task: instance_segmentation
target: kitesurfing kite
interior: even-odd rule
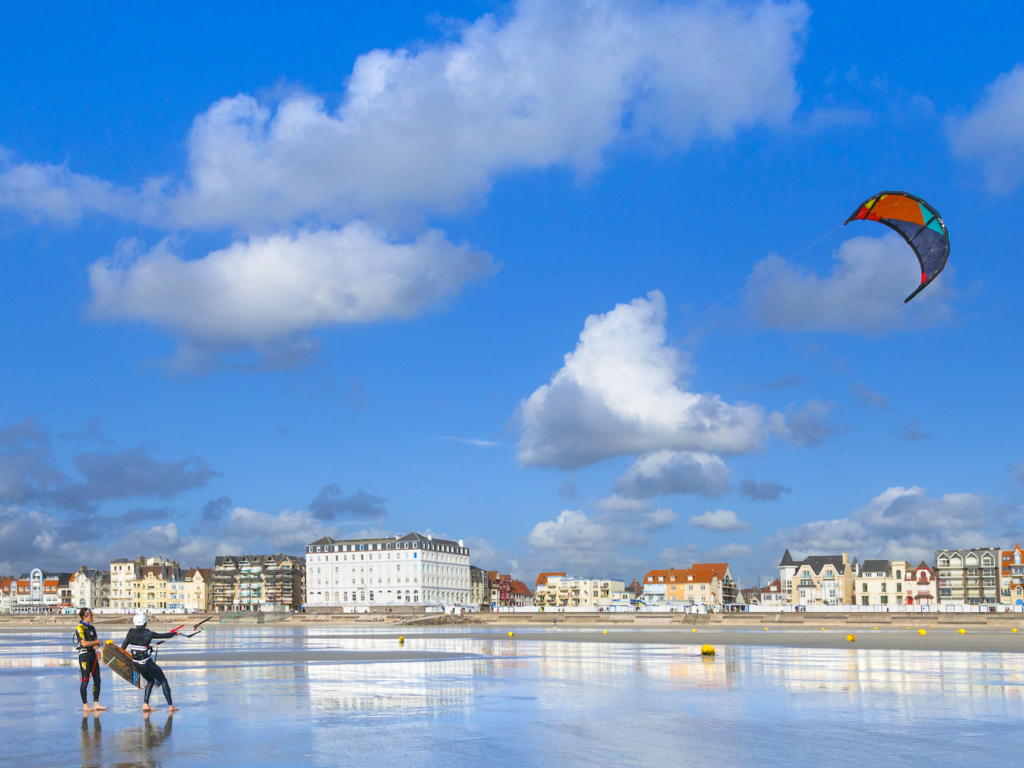
[[[921,198],[901,191],[886,191],[873,196],[860,205],[844,224],[854,220],[877,221],[891,228],[900,234],[916,254],[921,267],[921,284],[904,301],[908,302],[935,279],[945,267],[950,250],[948,232],[942,218],[934,208]]]

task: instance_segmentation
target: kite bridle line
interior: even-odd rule
[[[741,287],[678,326],[666,335],[666,340],[672,339],[682,330],[700,318],[746,290],[778,269],[784,266],[829,237],[843,227],[837,226],[754,279],[747,282]],[[473,461],[485,451],[482,446],[477,452],[427,481],[411,491],[405,496],[396,500],[395,504],[400,504],[416,495],[427,487],[437,482],[458,469]],[[577,394],[572,393],[544,407],[537,412],[540,415],[559,407]],[[521,465],[514,471],[531,465],[543,458],[591,436],[587,435],[554,450],[550,453],[544,454],[536,459]],[[517,426],[508,430],[509,434],[496,441],[492,447],[505,443],[521,429]]]

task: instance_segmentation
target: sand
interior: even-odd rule
[[[649,628],[593,626],[525,627],[520,625],[429,628],[397,627],[392,625],[340,624],[325,624],[323,631],[307,637],[316,641],[318,649],[298,647],[292,642],[282,643],[280,650],[189,652],[186,639],[162,646],[161,659],[267,662],[276,661],[369,661],[402,658],[413,660],[460,658],[474,655],[431,652],[415,648],[417,641],[433,638],[482,640],[501,645],[515,643],[521,653],[533,646],[543,655],[543,643],[597,643],[661,645],[711,645],[720,650],[730,646],[761,646],[863,650],[915,650],[939,652],[1024,653],[1024,630],[1014,634],[1009,627],[969,627],[962,635],[954,625],[935,628],[927,625],[922,636],[916,626],[910,629],[902,627],[828,627],[823,631],[820,626],[749,628],[688,627]],[[299,628],[289,622],[272,625],[208,625],[207,635],[241,632],[261,635],[290,634]],[[52,626],[0,627],[0,639],[11,641],[28,634],[64,634],[67,627]],[[343,651],[323,650],[323,644],[333,640],[341,642],[350,640],[395,642],[394,648]],[[121,640],[125,627],[98,627],[102,636]],[[405,636],[405,645],[399,649],[398,636]],[[846,637],[852,633],[857,639],[850,643]]]

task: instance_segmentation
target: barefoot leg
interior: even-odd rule
[[[144,703],[142,708],[144,712],[150,712],[155,711],[155,708],[153,707],[148,703]]]
[[[98,702],[94,702],[93,706],[93,710],[96,711],[106,711],[107,707],[99,704]]]
[[[170,705],[168,709],[169,712],[172,713],[180,710],[179,709],[179,708],[173,705]]]

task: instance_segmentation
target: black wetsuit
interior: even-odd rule
[[[91,676],[93,683],[93,697],[94,703],[98,703],[100,695],[101,686],[100,665],[96,646],[84,647],[80,644],[84,641],[97,641],[97,634],[95,628],[90,624],[81,621],[75,630],[78,642],[78,657],[80,681],[80,692],[83,704],[88,704],[88,684]]]
[[[147,682],[144,692],[144,702],[148,704],[154,684],[159,684],[169,706],[173,706],[170,687],[162,671],[152,658],[152,641],[156,639],[166,639],[174,637],[177,633],[156,633],[144,627],[133,627],[127,634],[121,645],[121,649],[126,649],[131,653],[135,667]]]

